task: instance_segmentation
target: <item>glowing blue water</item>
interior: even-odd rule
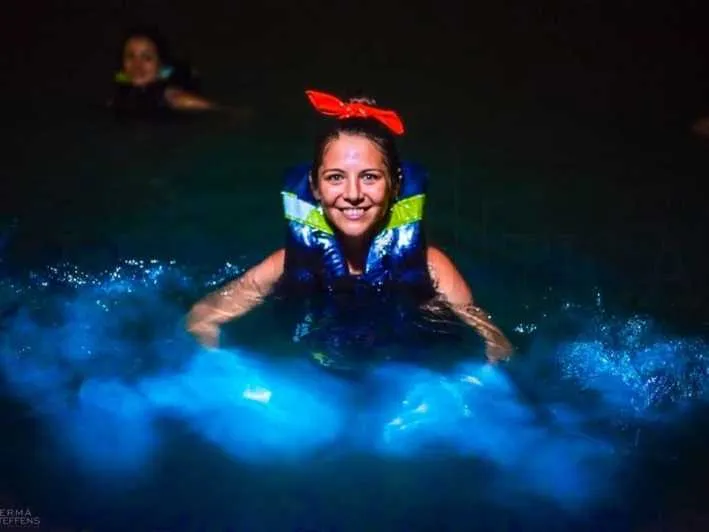
[[[125,261],[111,270],[93,276],[67,264],[0,284],[0,301],[13,312],[5,312],[0,345],[0,366],[7,388],[28,405],[49,428],[63,451],[57,460],[70,458],[98,479],[125,482],[149,475],[151,465],[168,443],[161,422],[175,420],[237,461],[255,464],[298,464],[324,457],[368,454],[415,463],[426,455],[469,457],[492,466],[498,475],[489,482],[501,491],[534,493],[570,507],[579,507],[612,490],[612,475],[636,447],[639,428],[669,426],[707,398],[707,345],[699,339],[667,338],[650,320],[639,317],[617,319],[606,315],[600,303],[588,309],[566,304],[556,314],[516,328],[531,336],[531,349],[506,366],[493,368],[473,359],[444,374],[421,367],[385,364],[355,382],[332,376],[294,352],[285,361],[239,348],[206,351],[198,348],[183,330],[183,316],[190,300],[239,272],[239,268],[229,264],[212,276],[189,275],[174,262]],[[568,339],[558,341],[561,323]]]

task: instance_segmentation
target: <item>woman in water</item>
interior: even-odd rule
[[[121,52],[121,70],[117,75],[115,81],[115,94],[109,105],[119,114],[143,118],[157,118],[174,110],[185,111],[195,111],[214,110],[220,108],[216,104],[200,96],[189,87],[191,73],[178,70],[171,63],[167,46],[156,31],[149,29],[135,29],[129,33],[123,44]]]
[[[403,332],[411,321],[401,309],[408,306],[429,307],[442,306],[478,332],[485,342],[487,359],[492,362],[508,358],[512,352],[510,342],[475,303],[469,287],[451,260],[439,249],[425,244],[420,225],[422,216],[424,192],[420,178],[415,171],[400,162],[393,134],[403,134],[403,125],[395,112],[375,108],[372,102],[360,99],[345,103],[330,95],[309,91],[308,97],[319,112],[339,118],[317,143],[312,168],[296,178],[283,194],[289,234],[285,248],[278,250],[236,279],[197,303],[188,314],[188,330],[205,346],[217,346],[221,325],[250,311],[270,295],[278,291],[295,300],[316,300],[322,304],[307,307],[320,310],[318,318],[308,322],[317,329],[320,321],[329,316],[333,327],[329,334],[365,338],[375,330],[401,332],[400,337],[410,339],[413,329]],[[371,305],[361,304],[365,298]]]

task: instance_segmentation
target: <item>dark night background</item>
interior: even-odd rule
[[[692,122],[709,112],[709,42],[705,2],[576,1],[494,2],[327,2],[106,1],[100,2],[46,1],[4,4],[0,18],[0,79],[4,111],[0,206],[3,225],[17,219],[17,238],[6,252],[7,267],[20,269],[58,259],[81,263],[135,255],[168,257],[211,265],[265,253],[279,244],[283,228],[273,222],[258,232],[240,231],[249,220],[279,219],[278,187],[284,167],[310,157],[310,141],[317,120],[302,95],[306,87],[342,94],[361,89],[401,113],[408,128],[402,151],[431,168],[433,180],[428,212],[431,237],[463,264],[488,268],[532,295],[539,286],[602,285],[611,305],[652,314],[674,330],[707,332],[706,195],[702,193],[709,168],[709,144],[691,133]],[[211,116],[172,128],[128,132],[117,129],[102,106],[108,95],[123,29],[138,22],[157,23],[178,54],[201,72],[205,94],[220,102],[252,106],[256,115],[247,123]],[[495,296],[497,288],[472,284],[475,292],[505,325],[513,322],[514,309]],[[687,507],[702,508],[706,486],[696,480]]]
[[[639,298],[654,298],[662,283],[690,306],[701,304],[705,287],[702,236],[706,220],[700,188],[707,164],[706,147],[688,130],[694,120],[708,112],[709,71],[703,13],[698,2],[559,2],[458,5],[423,3],[403,6],[388,2],[321,4],[148,2],[114,1],[100,7],[74,2],[42,2],[39,8],[5,7],[3,43],[5,173],[3,203],[18,210],[18,188],[28,190],[58,231],[65,206],[76,211],[102,210],[115,193],[117,177],[96,175],[141,159],[113,149],[112,160],[98,167],[85,154],[107,149],[96,137],[103,126],[100,107],[106,99],[123,28],[138,21],[157,22],[179,55],[191,61],[203,76],[205,93],[221,102],[252,105],[258,114],[248,127],[210,126],[192,131],[188,147],[167,141],[168,161],[153,161],[159,167],[172,166],[171,180],[184,188],[205,169],[186,171],[178,152],[201,151],[201,165],[211,167],[207,151],[234,141],[233,155],[218,187],[237,187],[234,209],[239,210],[250,177],[237,174],[247,166],[269,177],[276,186],[279,173],[262,170],[277,157],[279,168],[294,159],[309,158],[308,127],[314,117],[303,101],[302,89],[311,87],[342,94],[360,89],[401,110],[411,133],[403,144],[434,169],[438,197],[430,209],[450,209],[469,214],[456,235],[434,233],[444,247],[451,238],[486,247],[478,236],[483,223],[486,240],[518,247],[518,240],[562,241],[598,264],[623,270],[619,283],[646,283],[633,290]],[[254,145],[270,156],[245,163],[236,143]],[[81,199],[68,189],[80,179]],[[265,208],[278,207],[259,196]],[[455,187],[447,180],[456,171]],[[226,223],[220,230],[233,233]]]

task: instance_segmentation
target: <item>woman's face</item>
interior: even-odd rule
[[[160,64],[160,60],[156,45],[152,40],[146,37],[135,36],[128,39],[124,47],[123,58],[123,70],[130,80],[132,85],[137,86],[144,86],[157,81],[159,76]]]
[[[317,169],[313,189],[314,196],[320,201],[324,214],[329,221],[343,236],[354,239],[367,237],[387,214],[393,193],[391,176],[382,153],[376,144],[364,136],[342,134],[327,145],[324,152],[321,166]]]

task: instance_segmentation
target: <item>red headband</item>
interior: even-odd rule
[[[356,117],[365,118],[371,118],[380,122],[395,134],[401,136],[404,132],[404,127],[403,123],[398,115],[395,111],[381,109],[365,104],[356,102],[346,103],[329,94],[316,91],[308,90],[306,94],[314,108],[319,112],[328,116],[334,116],[340,119],[344,119]]]

